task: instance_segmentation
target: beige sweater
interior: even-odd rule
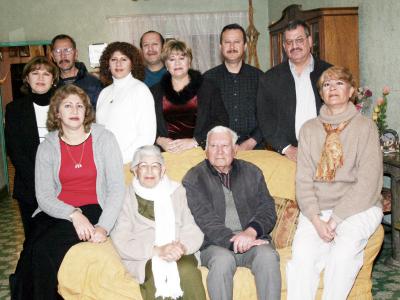
[[[305,216],[310,219],[314,216],[320,214],[320,210],[333,210],[332,216],[337,223],[353,215],[366,210],[373,206],[380,206],[381,192],[383,177],[383,164],[377,128],[374,122],[358,113],[353,104],[350,101],[347,110],[342,114],[331,116],[327,114],[327,107],[323,105],[320,112],[320,116],[305,123],[300,132],[297,163],[296,180],[296,196],[300,209]],[[352,120],[340,134],[340,139],[343,147],[344,165],[337,169],[335,178],[333,182],[324,182],[315,180],[315,174],[325,140],[326,134],[322,123],[337,124],[350,119]]]
[[[130,185],[127,190],[123,208],[118,218],[116,225],[111,233],[111,237],[115,246],[121,257],[123,262],[129,273],[139,281],[139,283],[143,283],[145,276],[145,264],[152,256],[155,237],[155,222],[142,216],[138,212],[138,203],[132,185]],[[203,234],[196,224],[190,211],[187,204],[185,189],[180,185],[171,197],[175,215],[175,220],[176,238],[187,247],[187,254],[191,254],[197,251],[200,247],[203,241]]]

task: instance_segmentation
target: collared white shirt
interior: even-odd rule
[[[295,82],[296,100],[295,128],[296,137],[298,140],[300,129],[305,122],[317,116],[316,105],[316,101],[310,77],[310,73],[314,70],[314,59],[310,53],[310,59],[309,63],[305,68],[300,75],[296,74],[295,66],[289,59],[289,66]]]

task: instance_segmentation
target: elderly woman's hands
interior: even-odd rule
[[[94,233],[95,229],[94,227],[86,217],[79,210],[75,210],[70,216],[74,227],[79,238],[79,239],[83,241],[87,241],[91,239],[91,238]]]
[[[317,215],[313,217],[311,221],[315,228],[316,228],[317,232],[321,239],[325,241],[325,242],[329,242],[333,240],[336,234],[335,229],[331,227],[331,224],[320,219],[321,218]]]
[[[180,242],[179,241],[175,241],[170,243],[169,243],[162,246],[154,246],[154,253],[162,259],[163,259],[169,262],[173,261],[177,261],[185,254],[187,250],[185,246]]]

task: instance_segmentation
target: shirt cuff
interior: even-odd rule
[[[252,222],[251,221],[247,227],[248,228],[250,227],[254,229],[257,233],[256,239],[257,238],[258,238],[264,235],[263,230],[261,226],[257,222],[253,221]]]
[[[291,144],[287,145],[287,146],[283,148],[281,153],[284,154],[285,154],[286,150],[292,145]]]

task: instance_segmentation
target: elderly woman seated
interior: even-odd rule
[[[197,261],[193,253],[197,251],[203,242],[203,234],[195,223],[187,204],[185,189],[179,184],[168,179],[165,173],[164,161],[159,149],[155,146],[143,146],[136,151],[131,165],[131,169],[135,176],[127,191],[123,208],[111,236],[115,246],[119,253],[126,268],[141,284],[141,292],[144,299],[177,298],[183,295],[183,299],[205,299],[205,293],[200,272],[197,268]]]

